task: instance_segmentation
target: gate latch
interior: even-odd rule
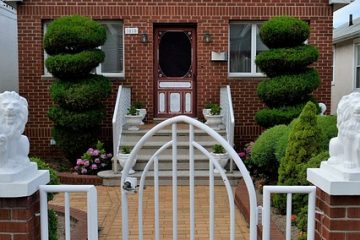
[[[130,193],[137,193],[137,190],[139,186],[137,184],[137,178],[133,177],[127,177],[125,180],[123,185],[122,188],[126,191]]]

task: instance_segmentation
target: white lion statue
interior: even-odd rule
[[[340,101],[338,105],[337,112],[337,120],[338,136],[331,139],[330,143],[329,148],[330,157],[328,161],[329,164],[342,164],[344,167],[349,169],[360,168],[360,92],[354,92],[350,94],[343,97]]]
[[[0,94],[0,169],[9,169],[20,168],[24,167],[30,163],[28,156],[29,150],[29,142],[27,137],[22,134],[25,128],[25,125],[28,119],[28,104],[25,98],[21,97],[15,92],[4,91],[6,92]]]

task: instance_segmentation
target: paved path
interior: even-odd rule
[[[110,187],[98,186],[98,208],[99,226],[101,230],[99,234],[99,239],[104,240],[117,240],[121,239],[121,202],[120,191],[118,187]],[[221,186],[215,186],[215,239],[229,239],[229,204],[225,187]],[[208,215],[209,215],[208,207],[209,203],[208,191],[208,187],[204,186],[196,186],[195,206],[196,210],[195,217],[196,224],[195,239],[209,239]],[[172,195],[171,186],[160,186],[160,238],[164,240],[172,239]],[[189,188],[184,186],[178,186],[178,240],[189,240]],[[149,240],[154,239],[154,210],[153,187],[147,187],[144,193],[144,228],[144,239]],[[138,203],[137,194],[129,195],[129,239],[137,239],[138,224],[137,223],[137,207]],[[236,210],[236,240],[247,240],[249,235],[247,225],[244,219],[240,213]],[[73,193],[71,196],[71,207],[86,211],[86,195],[82,193]],[[51,204],[62,205],[64,200],[63,194],[57,194]]]

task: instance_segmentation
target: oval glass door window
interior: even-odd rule
[[[163,35],[160,41],[159,48],[159,64],[162,72],[165,76],[170,77],[181,77],[187,74],[191,66],[191,43],[188,37],[185,32],[167,32],[163,34]]]

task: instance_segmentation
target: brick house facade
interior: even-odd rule
[[[132,88],[132,101],[142,101],[146,103],[148,112],[147,120],[151,122],[154,117],[154,32],[158,26],[168,26],[165,24],[175,24],[183,26],[190,26],[195,29],[196,41],[196,56],[195,61],[196,69],[195,116],[202,118],[201,111],[205,103],[210,101],[219,102],[219,87],[225,85],[231,86],[236,123],[235,130],[235,145],[255,139],[261,130],[254,120],[256,111],[264,106],[256,94],[256,85],[264,78],[258,76],[234,77],[229,75],[229,66],[227,61],[216,62],[210,60],[211,51],[218,51],[228,52],[229,46],[229,33],[231,24],[237,22],[251,23],[264,21],[273,16],[282,15],[296,16],[309,22],[311,29],[311,34],[307,42],[318,47],[320,52],[319,60],[314,64],[321,76],[321,86],[316,90],[315,94],[318,100],[330,106],[330,93],[332,74],[332,7],[327,0],[311,1],[301,0],[297,1],[261,0],[248,1],[242,0],[201,0],[197,1],[189,0],[176,1],[172,0],[144,0],[136,1],[120,0],[116,1],[106,0],[91,1],[87,0],[80,1],[72,0],[26,0],[17,4],[19,50],[19,93],[29,101],[29,119],[26,130],[26,134],[31,142],[31,154],[43,157],[59,155],[58,149],[50,144],[52,123],[47,116],[48,107],[52,104],[49,94],[49,87],[53,78],[44,76],[44,54],[42,42],[45,22],[60,16],[77,14],[87,16],[100,21],[120,21],[123,28],[134,27],[138,28],[139,34],[123,34],[123,76],[111,77],[113,88],[112,94],[106,101],[107,115],[102,127],[103,140],[109,144],[111,140],[111,119],[118,86],[123,84]],[[147,33],[149,42],[145,44],[140,41],[140,33]],[[204,42],[203,37],[206,32],[210,32],[212,39],[210,43]]]

